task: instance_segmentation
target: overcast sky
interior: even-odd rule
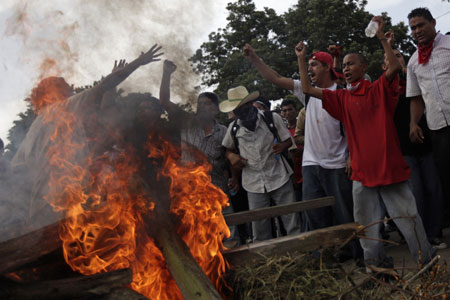
[[[1,0],[0,8],[0,137],[7,143],[7,133],[17,115],[26,108],[23,99],[27,97],[41,75],[59,75],[65,77],[69,83],[79,86],[91,83],[110,71],[114,59],[121,58],[133,59],[138,53],[156,41],[165,46],[166,57],[175,60],[185,78],[194,76],[187,70],[189,65],[184,62],[202,42],[207,40],[208,33],[226,25],[227,12],[225,8],[229,0],[196,0],[186,1],[176,0],[130,1],[108,0]],[[450,12],[450,2],[438,0],[369,0],[366,10],[373,14],[379,14],[384,11],[388,12],[395,24],[401,21],[407,23],[407,15],[414,7],[427,6],[437,20],[437,29],[444,33],[450,31]],[[158,92],[161,65],[151,65],[132,78],[125,86],[128,90]],[[255,0],[258,10],[266,6],[274,9],[281,14],[298,1],[292,0]],[[40,66],[46,56],[58,60],[58,68],[53,68],[44,74]],[[178,95],[182,98],[182,87],[190,83],[179,79]]]

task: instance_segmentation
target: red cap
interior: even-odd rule
[[[330,66],[331,69],[336,78],[343,78],[344,76],[344,75],[335,71],[333,67],[333,57],[328,53],[320,51],[313,53],[310,59],[320,61]]]

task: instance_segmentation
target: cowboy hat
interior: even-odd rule
[[[232,111],[241,106],[258,98],[260,93],[257,91],[249,94],[247,90],[244,86],[237,86],[237,87],[229,89],[227,93],[228,99],[223,101],[219,105],[219,110],[222,112],[227,113]]]

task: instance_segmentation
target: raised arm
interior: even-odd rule
[[[414,143],[423,143],[424,139],[424,137],[423,132],[421,128],[418,124],[420,120],[421,119],[425,109],[425,104],[423,99],[420,95],[412,98],[410,104],[410,140]]]
[[[257,69],[261,76],[268,81],[280,87],[285,89],[294,90],[294,83],[292,79],[284,77],[279,74],[269,66],[265,64],[261,58],[257,56],[253,48],[249,44],[245,44],[243,51],[244,56],[247,60],[251,62],[253,66]]]
[[[169,60],[165,60],[164,62],[162,79],[160,87],[160,102],[163,108],[170,114],[172,114],[181,110],[177,105],[170,101],[170,92],[171,76],[175,71],[177,67],[173,62]]]
[[[305,59],[307,50],[306,46],[301,42],[300,42],[295,46],[295,51],[297,56],[297,60],[299,67],[300,77],[301,81],[302,89],[305,94],[308,94],[316,98],[321,99],[323,98],[323,94],[321,89],[313,87],[310,82],[308,75],[307,67]]]
[[[115,68],[112,73],[111,73],[103,79],[101,81],[99,84],[92,88],[93,92],[97,93],[96,99],[101,99],[104,92],[108,90],[113,89],[123,81],[137,69],[141,66],[160,60],[159,56],[163,55],[163,53],[158,53],[161,48],[162,47],[155,44],[145,53],[143,53],[137,58],[130,63],[126,64],[122,67],[117,69]]]
[[[379,26],[376,34],[382,45],[386,56],[386,60],[389,62],[388,67],[385,73],[386,79],[390,82],[395,78],[402,67],[395,56],[391,45],[389,42],[390,38],[390,34],[393,34],[392,31],[388,32],[385,35],[384,28],[385,23],[381,16],[375,16],[371,20],[378,22]]]

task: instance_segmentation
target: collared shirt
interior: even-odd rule
[[[259,112],[255,131],[251,131],[242,125],[242,121],[236,120],[239,126],[236,135],[239,145],[240,155],[247,160],[246,165],[243,169],[242,174],[242,186],[246,191],[254,193],[262,193],[274,191],[282,186],[290,180],[290,176],[293,172],[289,165],[280,154],[274,156],[272,149],[274,142],[274,135],[269,129],[266,123],[262,118],[262,113]],[[282,141],[289,139],[291,135],[278,114],[274,113],[273,116],[274,124]],[[231,132],[234,121],[229,126],[222,144],[226,148],[232,150],[236,149]]]
[[[189,145],[197,149],[207,157],[209,162],[212,166],[211,175],[211,179],[212,183],[222,189],[226,194],[228,190],[227,183],[228,178],[224,175],[227,169],[227,164],[225,156],[225,151],[221,144],[227,130],[225,126],[215,122],[212,132],[206,135],[202,127],[192,121],[187,128],[182,129],[181,133],[182,161],[187,162],[199,161],[197,156],[189,149]]]
[[[443,35],[438,33],[433,44],[433,49],[429,61],[424,64],[418,64],[418,50],[414,53],[408,63],[406,97],[412,97],[422,95],[425,105],[427,122],[430,129],[437,130],[450,125],[450,36]]]
[[[305,131],[303,161],[302,166],[318,165],[327,169],[336,169],[345,167],[348,154],[347,151],[347,142],[341,131],[341,123],[330,115],[327,111],[322,108],[322,100],[310,96],[306,109]],[[305,106],[305,96],[302,90],[300,80],[294,80],[294,94],[300,101]],[[335,84],[327,90],[336,90],[337,85]]]
[[[398,76],[390,83],[383,74],[379,79],[372,83],[364,79],[359,82],[359,86],[353,91],[341,89],[333,91],[323,89],[323,108],[328,111],[330,115],[343,122],[345,126],[353,171],[351,179],[362,182],[363,185],[368,187],[383,186],[405,181],[409,178],[409,171],[408,166],[402,156],[393,117],[399,94]]]

